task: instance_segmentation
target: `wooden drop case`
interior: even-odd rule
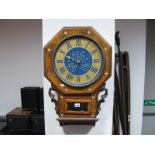
[[[60,125],[95,125],[95,122],[98,121],[97,115],[101,109],[100,108],[100,104],[105,101],[104,100],[108,93],[107,89],[105,87],[105,83],[107,79],[111,76],[111,47],[108,43],[94,28],[90,27],[64,27],[50,40],[44,48],[44,73],[45,77],[49,80],[51,84],[51,88],[49,90],[49,96],[51,97],[51,101],[56,104],[55,105],[55,110],[59,117],[57,119],[60,123]],[[99,44],[105,57],[105,61],[104,68],[101,74],[98,79],[90,85],[82,87],[74,87],[67,84],[60,79],[55,72],[54,68],[52,64],[52,54],[53,56],[55,50],[62,40],[69,37],[75,35],[82,35],[90,38]],[[55,97],[52,91],[56,91],[58,95],[58,99],[55,99]],[[101,91],[101,99],[98,100],[98,96]]]

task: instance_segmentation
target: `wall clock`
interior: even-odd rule
[[[108,93],[107,89],[105,87],[105,83],[107,79],[111,76],[111,46],[107,42],[94,28],[90,27],[65,27],[59,31],[47,44],[44,48],[44,72],[45,76],[51,83],[51,87],[49,90],[49,96],[51,97],[51,101],[55,103],[56,114],[57,113],[59,117],[57,119],[60,123],[60,125],[75,124],[82,124],[86,125],[88,124],[95,125],[95,122],[99,120],[96,117],[100,110],[100,105],[104,100]],[[58,99],[55,98],[53,91],[56,91],[58,95]],[[98,100],[98,96],[101,91],[101,99]]]

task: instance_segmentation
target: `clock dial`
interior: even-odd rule
[[[81,87],[89,85],[96,81],[100,75],[104,66],[105,60],[103,55],[101,49],[98,44],[91,39],[87,37],[83,36],[75,36],[68,38],[61,42],[57,48],[54,54],[54,59],[53,63],[57,76],[64,82],[72,86]]]

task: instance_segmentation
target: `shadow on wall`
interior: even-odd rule
[[[89,133],[90,129],[91,131],[92,126],[90,125],[66,125],[68,126],[63,126],[63,130],[65,134],[71,135],[80,134],[78,135],[83,135]]]

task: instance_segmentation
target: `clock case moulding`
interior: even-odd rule
[[[49,90],[49,96],[51,97],[51,101],[55,103],[55,110],[59,117],[57,120],[60,122],[60,125],[80,124],[81,125],[95,125],[95,122],[99,120],[96,117],[100,110],[100,104],[105,101],[104,100],[108,93],[107,89],[105,89],[105,83],[107,79],[111,76],[111,68],[112,48],[109,44],[94,28],[90,27],[64,27],[45,45],[44,50],[44,74],[47,79],[51,82],[51,87]],[[54,67],[52,64],[52,58],[55,51],[58,45],[64,40],[75,35],[77,35],[84,36],[93,40],[99,45],[103,53],[105,60],[105,62],[103,70],[101,74],[97,80],[93,83],[87,86],[81,87],[74,87],[67,84],[60,80],[55,72]],[[82,103],[80,104],[88,103],[88,110],[86,111],[68,111],[67,108],[67,104],[68,102],[77,103]],[[52,91],[56,91],[58,95],[58,100],[55,99],[55,97],[52,93]],[[98,100],[98,96],[100,92],[102,92],[101,98],[102,99]]]

